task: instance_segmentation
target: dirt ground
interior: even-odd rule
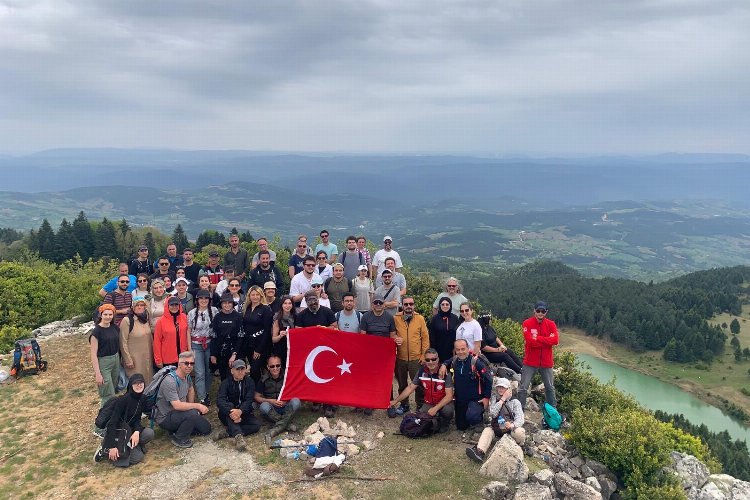
[[[46,340],[41,344],[43,355],[49,362],[49,370],[37,376],[24,377],[17,382],[0,386],[0,498],[92,498],[192,498],[196,495],[220,498],[287,498],[298,495],[314,498],[476,498],[477,491],[490,480],[479,475],[477,466],[466,459],[462,434],[454,431],[425,440],[411,440],[396,434],[400,419],[389,419],[381,409],[370,418],[343,407],[335,416],[357,427],[357,440],[373,440],[375,447],[347,460],[339,474],[322,481],[302,482],[304,462],[285,459],[266,447],[261,435],[268,427],[264,426],[259,434],[248,438],[249,450],[244,453],[235,452],[228,440],[216,442],[207,437],[194,439],[195,446],[187,451],[175,448],[161,431],[157,431],[157,439],[150,445],[144,462],[127,469],[117,469],[106,463],[94,464],[93,455],[99,441],[90,433],[98,408],[98,401],[85,337],[80,335]],[[295,421],[302,431],[321,415],[304,408]],[[220,426],[213,405],[208,416],[216,430]],[[9,363],[7,355],[1,365],[7,370]],[[381,430],[385,435],[381,440],[375,437]],[[290,438],[299,438],[301,433],[293,433]]]

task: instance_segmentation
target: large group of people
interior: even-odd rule
[[[222,429],[215,438],[231,438],[237,450],[246,450],[245,436],[259,432],[264,420],[270,425],[265,437],[269,440],[290,427],[302,401],[280,400],[287,355],[287,336],[291,328],[316,326],[393,339],[396,358],[394,377],[398,388],[386,413],[391,418],[408,413],[413,393],[416,409],[438,419],[440,432],[450,430],[453,420],[458,431],[482,425],[486,414],[493,422],[482,434],[478,444],[466,452],[471,459],[481,461],[493,439],[507,432],[518,442],[523,443],[523,411],[532,377],[539,371],[545,386],[546,401],[555,406],[552,347],[558,343],[556,323],[547,318],[547,304],[540,301],[534,306],[534,315],[523,323],[525,350],[523,361],[497,337],[486,314],[474,319],[474,310],[455,276],[446,280],[444,290],[434,300],[430,320],[417,313],[414,296],[409,295],[402,261],[390,236],[383,237],[383,248],[370,255],[364,237],[348,236],[342,253],[330,239],[330,232],[323,230],[314,251],[301,234],[287,263],[289,289],[265,237],[257,240],[259,251],[251,257],[240,245],[236,234],[229,237],[230,248],[220,264],[219,252],[210,251],[205,267],[197,264],[189,247],[178,256],[176,245],[169,243],[165,254],[151,263],[147,246],[140,246],[136,259],[119,265],[119,273],[99,290],[102,301],[90,342],[91,360],[102,406],[116,395],[118,386],[127,386],[106,429],[94,429],[104,439],[95,457],[97,461],[107,458],[116,466],[125,467],[143,460],[144,444],[155,436],[141,426],[139,410],[145,389],[164,367],[171,367],[159,382],[153,419],[177,447],[191,447],[191,435],[209,435],[212,426],[206,418],[213,393]],[[338,408],[311,401],[311,409],[332,418]],[[496,365],[505,365],[504,377],[494,377]],[[120,433],[126,428],[126,438],[113,441],[112,433]],[[364,415],[373,415],[373,409],[364,408]],[[217,391],[213,390],[215,376],[219,378]]]

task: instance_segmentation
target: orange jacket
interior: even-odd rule
[[[187,319],[180,304],[177,320],[179,331],[179,349],[178,346],[178,338],[173,317],[169,311],[167,298],[164,305],[164,314],[160,317],[155,326],[153,348],[154,356],[154,360],[157,365],[172,364],[177,364],[179,354],[190,349],[188,337],[188,326]]]

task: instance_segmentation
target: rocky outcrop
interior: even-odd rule
[[[528,479],[529,473],[529,469],[524,460],[524,455],[523,451],[507,433],[498,441],[480,468],[480,473],[502,482],[506,482],[516,484],[524,483]]]

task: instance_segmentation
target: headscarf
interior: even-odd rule
[[[128,316],[132,324],[134,316],[139,322],[143,324],[148,322],[148,306],[147,302],[144,297],[138,297],[133,300],[130,313],[129,312]],[[142,314],[135,313],[135,306],[141,301],[146,307],[146,308]]]
[[[450,316],[452,313],[452,303],[451,299],[447,297],[444,297],[440,299],[438,306],[438,310],[437,314],[441,317],[444,318]],[[442,310],[441,306],[443,302],[447,302],[449,305],[448,311],[446,312]]]
[[[160,301],[168,294],[166,290],[166,286],[163,280],[157,278],[151,281],[151,288],[150,290],[152,298],[153,297]],[[164,287],[165,291],[163,295],[162,296],[157,298],[154,293],[154,285],[156,284],[160,284]]]
[[[139,373],[134,373],[129,379],[127,389],[127,393],[132,399],[140,400],[143,396],[145,392],[145,386],[143,391],[140,393],[136,393],[133,389],[133,385],[137,383],[141,382],[145,384],[145,379],[143,375]]]

